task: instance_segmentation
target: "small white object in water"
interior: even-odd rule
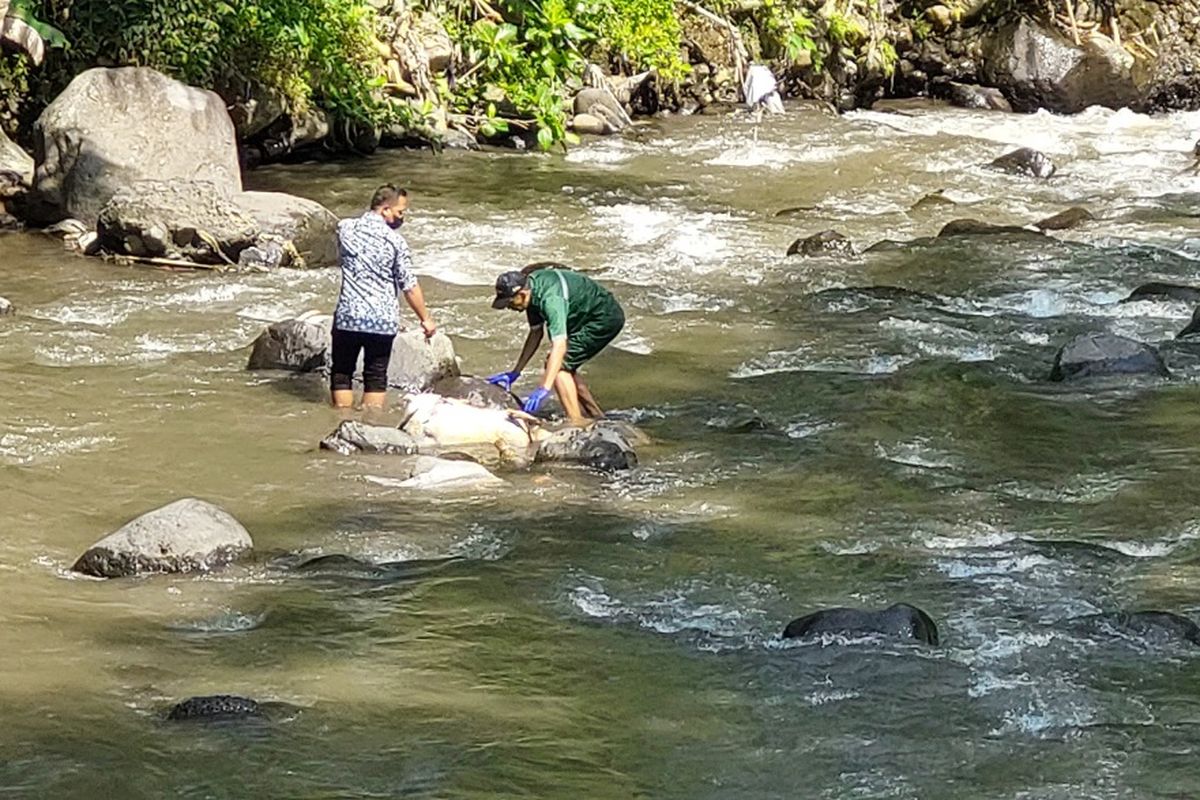
[[[743,93],[746,104],[752,110],[761,108],[771,113],[784,113],[782,102],[777,90],[777,81],[770,69],[763,65],[753,64],[748,68],[743,87]]]

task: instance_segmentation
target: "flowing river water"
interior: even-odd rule
[[[1064,619],[1125,608],[1200,613],[1200,361],[1170,350],[1174,379],[1063,386],[1045,381],[1056,347],[1080,331],[1107,330],[1156,343],[1172,338],[1194,310],[1179,302],[1117,302],[1145,280],[1200,283],[1200,181],[1186,173],[1200,115],[1155,117],[1095,110],[1071,118],[946,111],[792,115],[762,123],[707,116],[653,124],[642,137],[589,142],[566,155],[384,152],[360,162],[265,168],[247,182],[316,198],[344,217],[357,212],[381,180],[404,182],[414,195],[407,228],[428,299],[470,373],[507,369],[525,333],[521,317],[489,309],[489,286],[500,269],[551,258],[588,270],[616,292],[630,319],[624,334],[587,371],[600,402],[650,435],[637,469],[611,477],[564,469],[508,474],[503,489],[433,495],[397,488],[386,458],[345,458],[315,449],[337,422],[320,379],[243,371],[249,344],[267,322],[333,306],[337,270],[259,274],[169,273],[77,258],[41,234],[0,239],[0,290],[20,311],[0,320],[0,797],[619,798],[1177,798],[1194,794],[1200,713],[1200,650],[1174,643],[1080,633]],[[108,581],[72,577],[68,567],[89,544],[134,516],[183,495],[216,501],[245,523],[257,543],[254,558],[219,574]],[[942,630],[938,649],[870,642],[782,643],[777,635],[790,618],[831,605],[882,607],[901,600],[925,608]],[[791,240],[833,226],[859,245],[931,235],[956,216],[1023,225],[1076,204],[1100,219],[1055,237],[967,237],[852,257],[785,258]],[[206,727],[166,724],[163,710],[188,695],[246,694],[282,708],[268,724]],[[1036,146],[1057,160],[1060,176],[1039,183],[981,167],[1014,146]],[[301,571],[295,565],[316,554],[343,554],[382,566]],[[958,205],[909,210],[924,195],[939,189]],[[901,286],[906,292],[817,291],[860,286]]]

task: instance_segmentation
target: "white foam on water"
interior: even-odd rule
[[[793,439],[806,439],[842,427],[842,423],[820,420],[799,420],[788,424],[784,429],[784,434]]]
[[[962,560],[939,561],[935,566],[941,572],[951,578],[970,578],[978,576],[1005,575],[1024,573],[1039,567],[1052,566],[1056,563],[1051,559],[1040,555],[1024,555],[1022,556],[997,558],[990,560],[975,560],[970,562]]]
[[[881,542],[864,540],[846,544],[827,542],[822,542],[818,545],[825,551],[833,555],[863,555],[876,552],[882,548]]]
[[[717,155],[704,161],[705,165],[733,167],[766,167],[773,170],[779,170],[797,161],[828,160],[830,159],[814,157],[813,151],[820,148],[812,148],[799,152],[792,149],[761,142],[749,142],[730,147],[722,151]]]
[[[906,442],[900,442],[887,447],[882,442],[875,441],[875,453],[880,458],[900,465],[934,469],[951,469],[960,466],[961,462],[958,457],[933,447],[928,439],[919,438]]]
[[[919,532],[914,534],[925,548],[931,550],[955,550],[973,548],[991,548],[1011,542],[1019,538],[1018,534],[1012,532],[1000,530],[982,521],[976,521],[963,526],[969,530],[956,534],[942,534]]]
[[[571,148],[564,158],[565,162],[605,167],[621,165],[629,161],[636,155],[635,151],[628,147],[621,138],[594,141],[582,146],[578,146]]]

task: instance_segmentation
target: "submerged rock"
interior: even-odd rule
[[[34,125],[34,150],[37,157],[34,191],[41,203],[57,211],[58,217],[71,216],[92,224],[115,193],[143,180],[189,184],[200,180],[214,184],[223,194],[232,195],[242,190],[235,131],[224,101],[215,93],[187,86],[148,67],[125,67],[113,69],[97,68],[80,73],[43,112]]]
[[[999,89],[971,84],[963,84],[952,81],[935,79],[931,84],[931,88],[935,95],[946,100],[953,106],[970,109],[1012,112],[1013,108]]]
[[[1123,611],[1114,613],[1102,613],[1073,618],[1067,621],[1071,626],[1095,634],[1132,636],[1151,644],[1167,644],[1184,642],[1200,646],[1200,627],[1189,618],[1171,612],[1159,611],[1147,611],[1131,612]]]
[[[629,469],[637,466],[638,460],[631,441],[637,434],[631,427],[616,422],[601,420],[584,427],[566,427],[556,431],[541,431],[536,439],[537,449],[535,460],[541,462],[577,464],[600,470],[609,471]]]
[[[142,515],[90,547],[72,567],[74,571],[97,577],[112,578],[147,573],[173,573],[213,570],[224,566],[252,548],[253,543],[246,529],[233,517],[222,509],[208,502],[192,498],[184,498]]]
[[[1034,226],[1040,230],[1064,230],[1073,229],[1095,219],[1091,213],[1082,207],[1073,207],[1035,223]]]
[[[831,230],[826,230],[794,241],[787,251],[788,256],[799,254],[805,256],[812,256],[829,254],[846,255],[854,255],[854,249],[850,240],[838,232]]]
[[[1102,332],[1080,334],[1058,351],[1049,378],[1053,381],[1069,381],[1101,376],[1142,374],[1169,377],[1170,373],[1160,355],[1153,347],[1129,338]]]
[[[1031,148],[1021,148],[996,158],[989,166],[1010,174],[1039,178],[1050,178],[1056,173],[1057,169],[1053,162],[1044,154]]]
[[[226,721],[239,719],[260,718],[265,717],[265,710],[257,701],[243,697],[231,695],[213,695],[188,698],[172,707],[165,718],[170,721]]]
[[[1193,316],[1187,326],[1176,335],[1176,339],[1194,339],[1200,332],[1200,306],[1193,312]]]
[[[951,207],[957,205],[954,201],[944,195],[944,190],[938,190],[923,196],[912,205],[909,210],[912,213],[918,213],[928,211],[937,208]]]
[[[795,638],[816,637],[826,633],[851,635],[875,633],[902,639],[910,639],[932,645],[939,644],[939,635],[935,623],[924,611],[909,604],[899,603],[882,610],[869,610],[841,607],[822,610],[796,619],[788,624],[782,634],[784,639]]]
[[[1040,235],[1039,233],[1020,226],[996,225],[969,218],[953,220],[947,224],[937,233],[937,238],[943,238],[953,236],[967,236],[1013,234],[1027,234]]]
[[[1200,303],[1200,287],[1158,282],[1150,282],[1137,287],[1125,298],[1120,302],[1132,302],[1146,300],[1176,300],[1191,303]]]

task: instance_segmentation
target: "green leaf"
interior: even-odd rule
[[[539,146],[542,150],[549,150],[553,145],[555,141],[555,137],[553,132],[550,128],[542,126],[538,129],[537,138]]]

